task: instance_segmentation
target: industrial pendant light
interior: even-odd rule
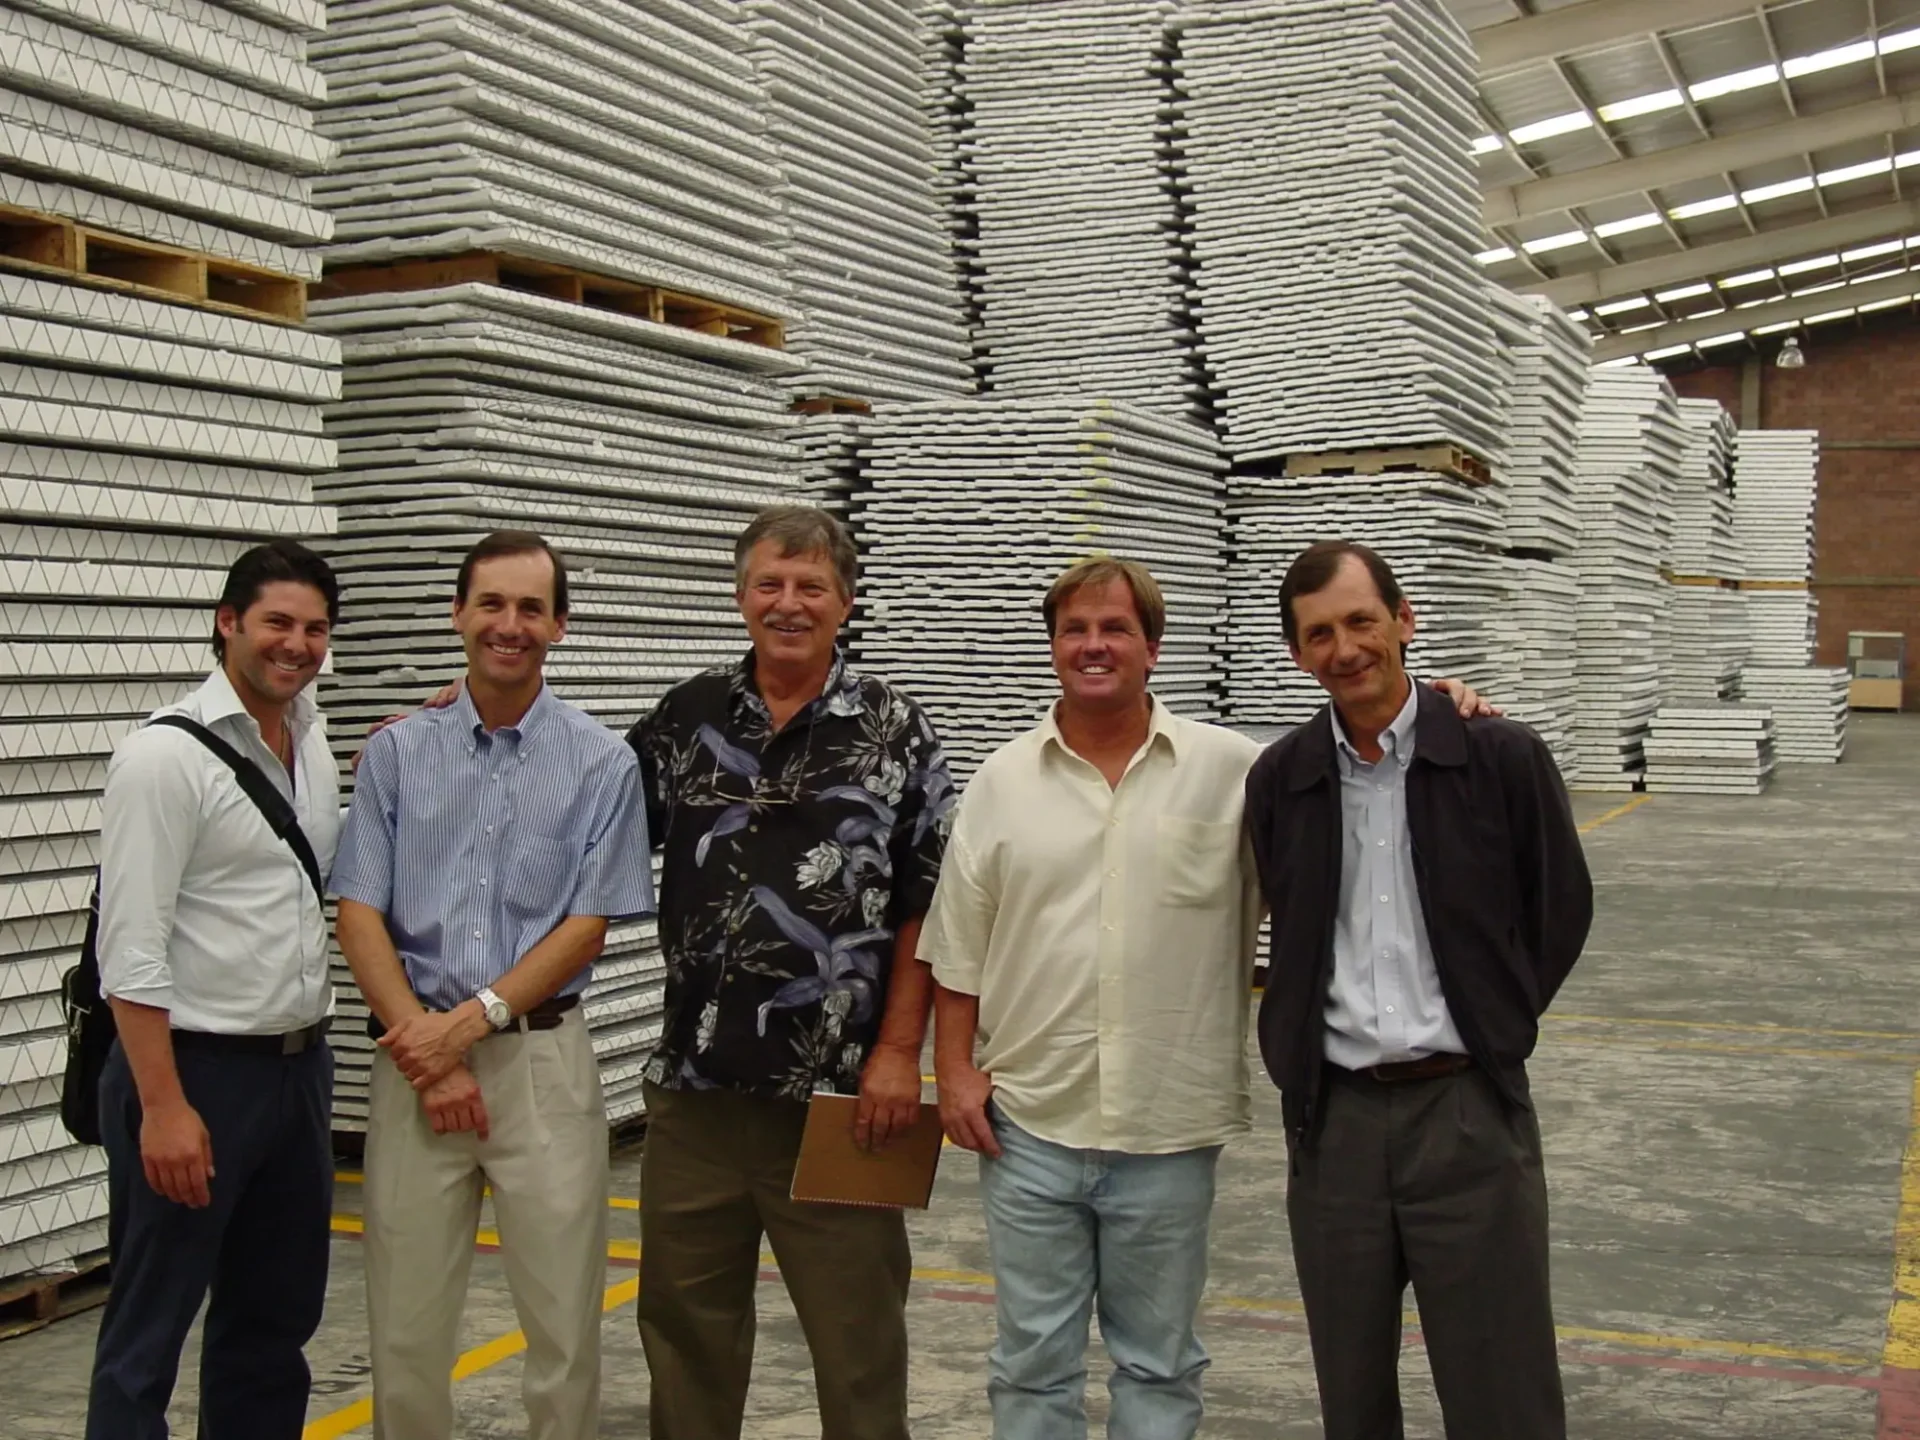
[[[1805,368],[1807,362],[1797,336],[1789,336],[1776,356],[1775,363],[1778,368],[1787,369]]]

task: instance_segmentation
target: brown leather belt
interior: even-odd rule
[[[1447,1077],[1461,1073],[1473,1067],[1473,1061],[1469,1056],[1455,1053],[1437,1053],[1411,1061],[1380,1064],[1345,1073],[1384,1083],[1399,1083]]]
[[[543,1031],[559,1028],[568,1012],[576,1008],[580,1002],[579,993],[550,998],[512,1020],[501,1034],[510,1031]],[[367,1026],[369,1037],[377,1041],[387,1030],[377,1017],[369,1015]]]

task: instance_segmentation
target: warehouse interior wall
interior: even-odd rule
[[[1812,328],[1801,337],[1807,364],[1800,369],[1778,369],[1770,351],[1754,360],[1670,374],[1678,395],[1721,400],[1745,428],[1819,430],[1821,448],[1815,524],[1814,589],[1819,603],[1817,664],[1846,665],[1846,636],[1853,631],[1896,631],[1907,635],[1909,661],[1903,693],[1905,709],[1920,709],[1920,342],[1920,318],[1901,312],[1854,326],[1840,324]]]

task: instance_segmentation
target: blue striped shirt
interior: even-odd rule
[[[415,994],[430,1008],[451,1009],[499,978],[570,915],[627,918],[654,912],[644,807],[635,756],[618,735],[544,688],[519,725],[486,732],[467,693],[443,709],[421,710],[374,736],[365,749],[333,872],[332,893],[382,911]],[[590,982],[590,966],[559,992],[578,993]]]

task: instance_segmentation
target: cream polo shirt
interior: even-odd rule
[[[1149,736],[1116,787],[1065,745],[1053,716],[997,751],[975,774],[961,801],[919,951],[943,986],[981,998],[976,1062],[993,1076],[996,1102],[1010,1121],[1041,1138],[1068,1147],[1135,1153],[1169,1153],[1222,1143],[1247,1127],[1250,1106],[1245,1046],[1260,903],[1250,848],[1242,830],[1244,781],[1260,747],[1233,731],[1172,716],[1155,700]]]

